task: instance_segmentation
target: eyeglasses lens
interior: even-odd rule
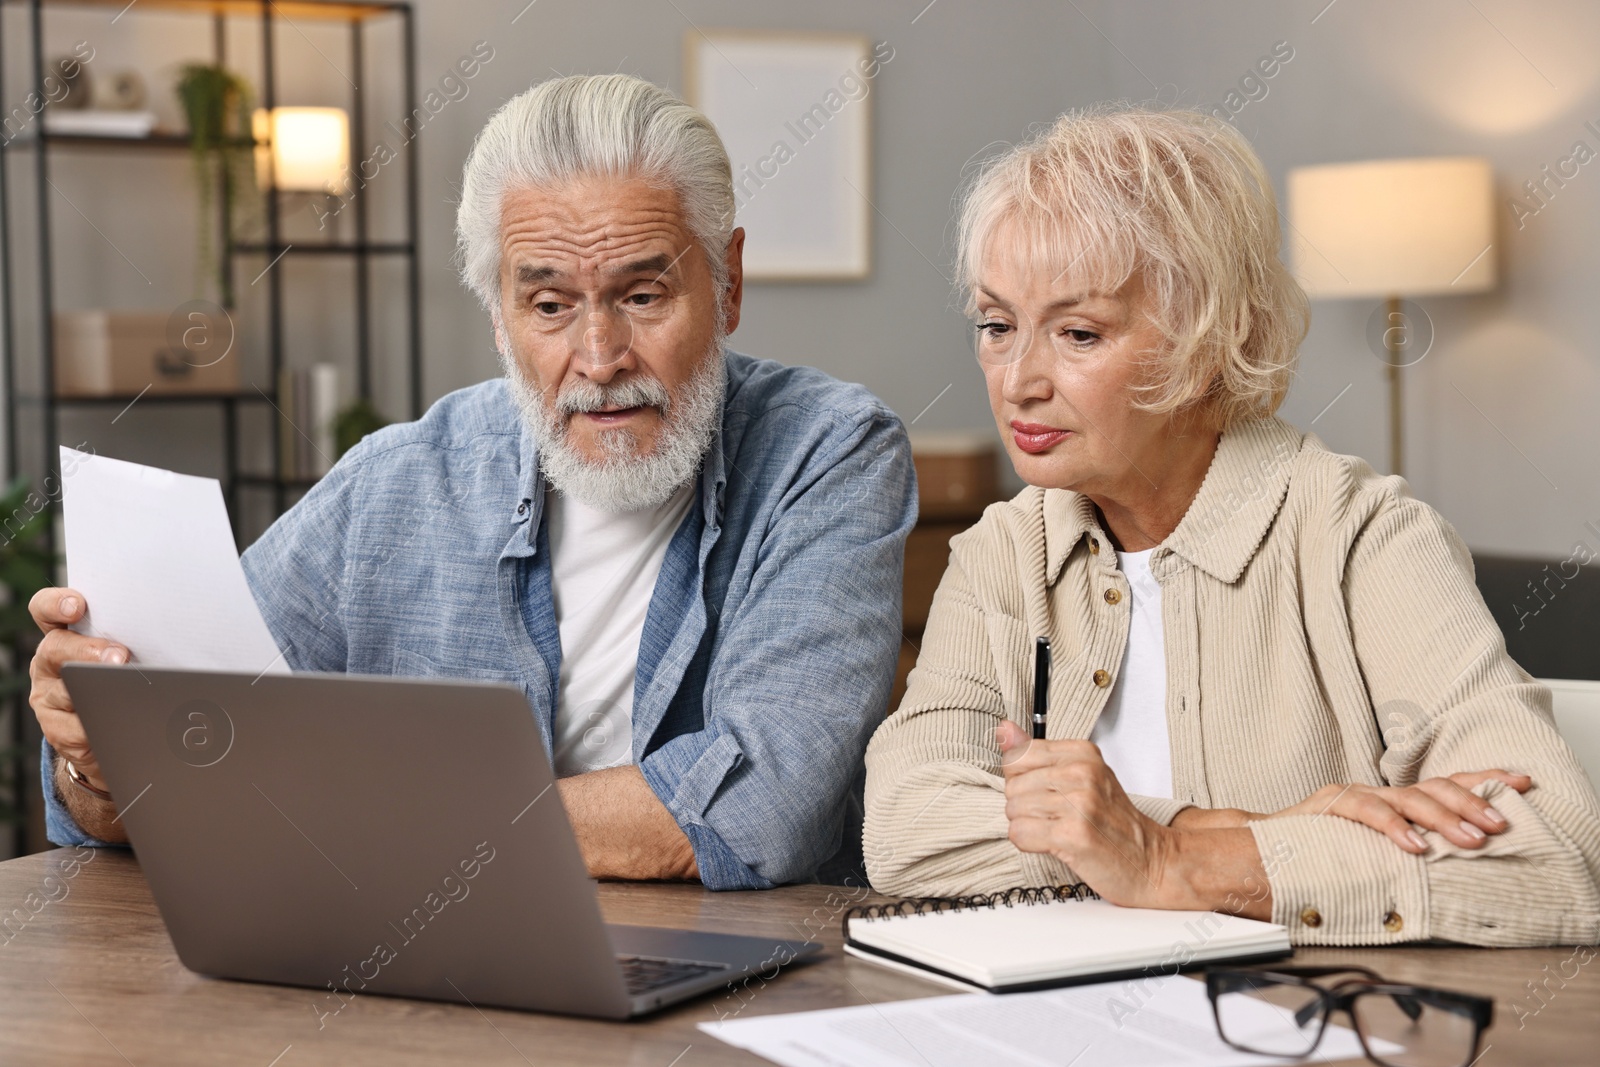
[[[1237,989],[1220,995],[1216,1001],[1218,1027],[1223,1038],[1236,1047],[1267,1055],[1300,1056],[1307,1054],[1315,1045],[1322,1027],[1322,1007],[1318,990],[1299,983],[1286,983],[1267,978],[1250,978]]]
[[[1426,1002],[1414,997],[1373,992],[1360,995],[1353,1002],[1351,1010],[1374,1058],[1391,1067],[1463,1067],[1472,1056],[1476,1026],[1469,1014]]]

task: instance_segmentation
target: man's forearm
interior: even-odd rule
[[[66,771],[65,760],[58,756],[54,762],[53,785],[68,812],[83,832],[102,841],[117,843],[127,843],[127,833],[113,802],[95,797],[72,780]]]
[[[558,781],[559,790],[590,875],[602,879],[648,879],[691,880],[700,877],[693,850],[686,835],[649,786],[637,766],[623,766],[574,776]]]

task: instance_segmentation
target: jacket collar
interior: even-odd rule
[[[727,453],[730,447],[737,448],[737,444],[729,441],[727,413],[727,392],[725,391],[717,425],[702,461],[699,480],[704,528],[708,531],[719,529],[722,515],[728,478],[727,471],[728,464]],[[728,388],[733,388],[730,381]]]
[[[1055,583],[1068,556],[1091,532],[1104,543],[1108,543],[1098,521],[1095,507],[1088,497],[1070,490],[1048,489],[1042,491],[1042,502],[1046,557],[1046,581],[1050,586]]]
[[[1271,416],[1243,423],[1224,433],[1198,492],[1181,522],[1161,546],[1226,584],[1237,581],[1263,541],[1286,496],[1293,459],[1300,449],[1304,435],[1280,418]],[[1045,489],[1042,502],[1046,548],[1047,582],[1053,584],[1070,553],[1089,534],[1105,540],[1092,501],[1075,491]]]

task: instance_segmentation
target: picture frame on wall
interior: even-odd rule
[[[713,121],[728,151],[733,173],[737,225],[745,227],[744,278],[753,281],[847,281],[867,278],[871,268],[871,94],[883,61],[870,39],[859,35],[740,30],[692,30],[685,33],[685,99]]]

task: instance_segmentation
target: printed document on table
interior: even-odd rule
[[[1307,1062],[1239,1052],[1220,1040],[1203,983],[1183,976],[1170,976],[1004,995],[977,993],[703,1023],[700,1029],[730,1044],[787,1067],[968,1067],[976,1063],[990,1067],[1166,1067],[1240,1067]],[[1314,1055],[1318,1063],[1365,1058],[1354,1032],[1331,1023]],[[1280,1009],[1252,999],[1248,1005],[1260,1018],[1240,1017],[1240,1024],[1278,1032],[1284,1027]]]
[[[246,582],[218,481],[62,448],[61,463],[68,584],[85,596],[89,614],[74,628],[85,635],[109,638],[129,648],[134,663],[184,669],[261,673],[290,673]]]

